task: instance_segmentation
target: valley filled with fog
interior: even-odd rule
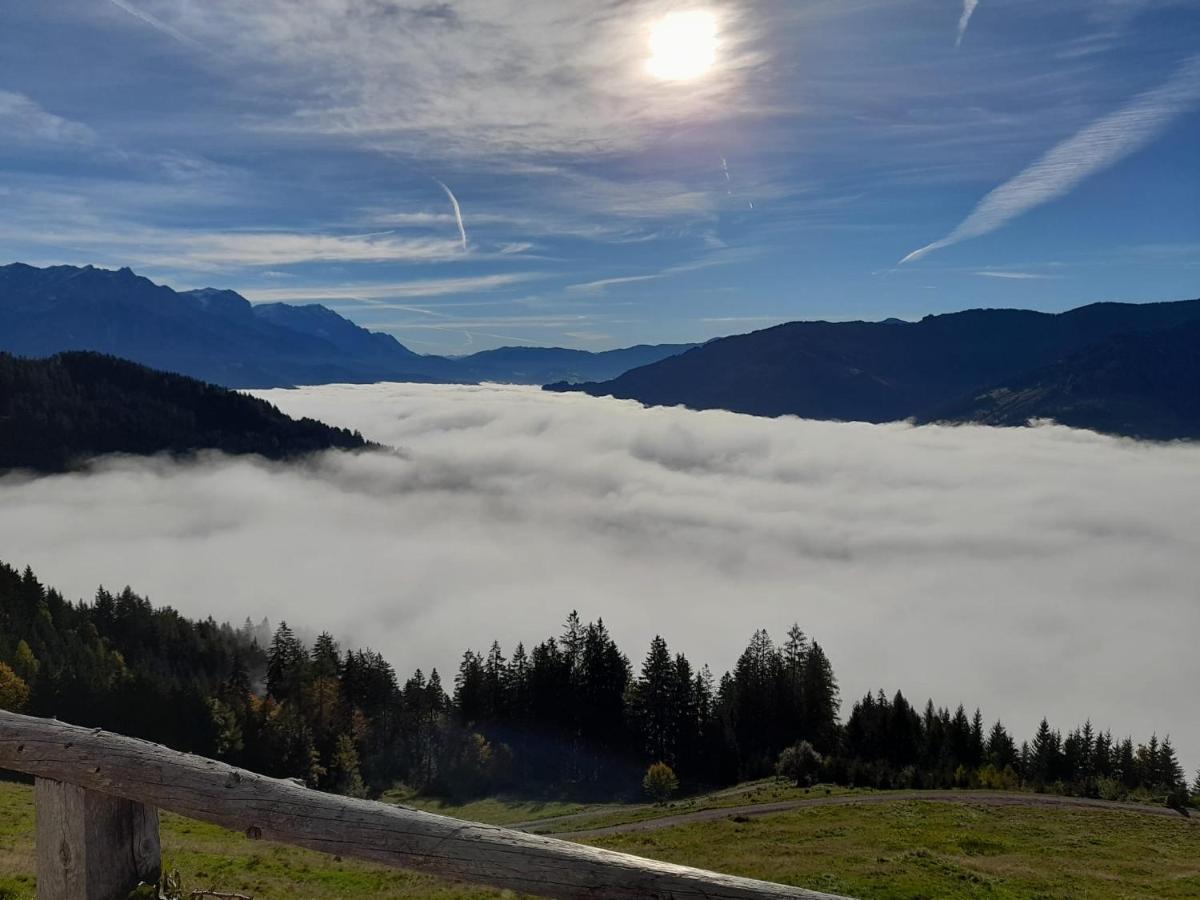
[[[89,598],[98,584],[134,589],[197,618],[287,620],[305,635],[328,629],[349,644],[382,650],[401,673],[437,667],[449,683],[463,650],[500,640],[505,650],[555,634],[572,608],[586,620],[601,617],[636,666],[654,633],[720,675],[760,626],[779,639],[794,621],[823,644],[841,679],[844,708],[867,689],[902,690],[915,703],[980,703],[989,722],[1000,716],[1025,738],[1044,714],[1064,729],[1087,717],[1121,735],[1169,731],[1189,772],[1200,763],[1200,723],[1195,716],[1200,616],[1200,446],[1137,443],[1054,426],[1006,430],[850,424],[642,407],[635,403],[520,388],[380,384],[256,392],[289,413],[356,429],[395,451],[333,452],[296,466],[211,455],[192,462],[111,458],[82,473],[40,478],[12,474],[0,479],[0,558],[35,571],[71,598]]]

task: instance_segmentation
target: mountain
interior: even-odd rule
[[[506,381],[529,384],[542,384],[552,381],[579,382],[609,378],[633,368],[650,364],[693,348],[695,344],[673,344],[669,345],[643,345],[601,352],[591,352],[560,348],[508,347],[485,351],[452,360],[458,367],[459,374],[471,381]]]
[[[609,395],[655,405],[682,405],[697,409],[720,409],[765,416],[792,414],[808,418],[884,422],[912,417],[925,418],[980,391],[1053,364],[1120,335],[1159,331],[1200,319],[1200,300],[1143,304],[1098,303],[1055,315],[1021,310],[975,310],[927,317],[918,322],[798,322],[718,340],[601,383],[546,385],[549,390],[579,390],[598,396]]]
[[[181,373],[229,387],[267,387],[338,382],[411,381],[477,382],[483,380],[537,384],[553,380],[601,380],[614,377],[630,367],[656,361],[691,346],[639,347],[599,354],[559,349],[510,348],[457,358],[419,355],[388,335],[367,331],[322,305],[253,304],[234,291],[209,288],[179,292],[156,284],[126,268],[116,271],[68,266],[37,268],[19,263],[0,267],[0,350],[34,358],[71,350],[90,350],[119,356],[159,369]]]
[[[23,468],[49,472],[68,470],[90,457],[113,453],[146,455],[164,452],[180,455],[210,448],[233,454],[257,454],[276,460],[332,448],[355,449],[369,446],[360,435],[310,419],[294,420],[267,402],[183,376],[161,372],[109,356],[88,352],[69,352],[42,359],[22,359],[0,352],[0,469]]]
[[[1060,362],[1018,377],[951,406],[928,418],[932,421],[966,422],[990,425],[1022,425],[1033,419],[1050,419],[1074,427],[1151,439],[1200,438],[1200,319],[1167,329],[1148,333],[1123,334],[1081,351]]]

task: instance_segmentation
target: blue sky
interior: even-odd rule
[[[4,4],[0,35],[0,261],[127,266],[174,287],[229,286],[257,301],[321,302],[422,352],[460,353],[515,342],[600,349],[640,342],[697,340],[799,318],[907,318],[971,306],[1019,306],[1056,311],[1099,299],[1178,299],[1200,295],[1200,1],[1180,0],[697,0],[459,0],[59,0]],[[715,30],[714,64],[692,80],[663,80],[646,67],[655,26],[680,13],[701,13]],[[461,207],[464,243],[450,195]]]

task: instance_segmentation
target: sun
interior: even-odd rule
[[[653,77],[668,81],[690,81],[705,75],[715,64],[717,52],[717,19],[713,13],[699,10],[670,13],[652,26],[649,40],[650,56],[646,63],[646,71]]]

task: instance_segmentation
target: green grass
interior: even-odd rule
[[[996,898],[1200,898],[1200,827],[1181,820],[1133,813],[991,807],[924,801],[900,801],[879,805],[817,807],[738,822],[726,819],[650,832],[611,836],[596,844],[641,855],[866,898]],[[168,867],[180,869],[187,889],[214,887],[264,898],[365,898],[457,900],[507,896],[500,892],[451,885],[423,876],[251,840],[212,826],[165,814],[163,821],[164,858]],[[0,899],[33,900],[33,792],[26,786],[0,783]],[[623,814],[674,814],[717,804],[728,806],[805,796],[801,790],[764,782],[659,809],[633,808]],[[515,821],[579,812],[580,805],[492,799],[462,806],[436,805],[437,812],[471,812],[483,819]],[[399,793],[393,799],[414,800]]]
[[[640,804],[598,808],[594,815],[578,816],[565,823],[548,822],[545,826],[529,828],[535,833],[552,834],[556,832],[579,831],[643,821],[707,810],[781,801],[869,793],[873,791],[821,785],[807,790],[773,778],[743,784],[736,787],[670,802],[664,805]]]
[[[381,799],[385,802],[404,805],[444,815],[497,825],[510,825],[583,812],[595,808],[585,804],[572,802],[498,797],[458,804],[438,798],[426,797],[406,788],[400,787],[384,793]]]
[[[928,898],[1200,898],[1200,828],[1183,820],[1132,813],[977,806],[923,801],[901,801],[893,804],[818,807],[738,822],[728,819],[650,832],[613,836],[603,841],[604,846],[640,855],[876,900]]]

